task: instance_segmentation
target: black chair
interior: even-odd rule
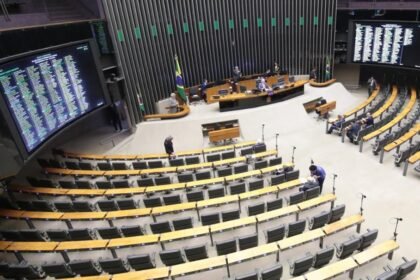
[[[232,150],[223,152],[222,153],[221,155],[223,160],[228,159],[235,158],[235,151]]]
[[[240,194],[246,192],[246,186],[244,182],[240,183],[236,183],[232,184],[229,186],[230,192],[231,195],[235,195]]]
[[[78,162],[72,161],[65,161],[64,163],[66,167],[66,168],[75,170],[79,170],[81,169]]]
[[[51,241],[59,242],[66,241],[70,241],[71,239],[67,230],[47,230],[46,233]]]
[[[38,184],[40,184],[36,187],[44,187],[53,188],[57,187],[57,184],[51,180],[47,179],[38,179]]]
[[[271,176],[271,186],[274,186],[285,182],[286,181],[284,173],[279,173],[281,174]]]
[[[193,174],[190,172],[184,172],[186,173],[179,174],[177,175],[178,179],[178,182],[181,183],[185,183],[194,181]]]
[[[249,205],[248,208],[248,216],[252,216],[264,213],[265,211],[265,203],[263,202],[252,205]]]
[[[65,201],[67,202],[56,202],[54,203],[54,207],[60,212],[74,212],[73,205],[74,204],[70,201]]]
[[[0,264],[0,275],[7,279],[10,278],[14,278],[14,276],[10,270],[10,268],[9,264],[3,261],[1,261]]]
[[[83,228],[81,229],[69,229],[68,232],[69,235],[71,240],[73,241],[88,240],[92,240],[96,239],[96,237],[92,230],[91,230],[87,228]]]
[[[340,259],[344,259],[348,257],[353,254],[354,251],[359,249],[360,247],[361,242],[361,238],[353,238],[355,239],[351,239],[338,245],[336,245],[337,250],[336,251],[336,256]]]
[[[187,157],[186,156],[185,161],[187,165],[198,164],[200,163],[200,157],[198,156],[193,156],[191,157]]]
[[[200,201],[204,200],[204,192],[200,190],[196,191],[193,191],[189,192],[186,194],[188,202],[193,202]]]
[[[151,223],[150,226],[151,230],[153,233],[154,234],[158,234],[167,232],[171,232],[172,230],[169,222],[167,221],[163,222],[159,222]]]
[[[79,162],[79,166],[81,170],[94,170],[94,166],[89,162]]]
[[[414,271],[417,265],[417,260],[413,260],[409,261],[405,258],[403,258],[404,262],[404,263],[396,267],[394,270],[396,270],[398,274],[398,280],[404,279],[405,277],[413,271]]]
[[[244,156],[253,154],[253,152],[254,152],[252,147],[248,147],[250,148],[245,148],[240,151],[241,156]]]
[[[111,182],[113,183],[111,184],[115,187],[113,188],[126,188],[130,187],[130,184],[128,180],[115,180]]]
[[[298,192],[289,196],[288,203],[289,201],[289,205],[292,205],[297,204],[304,201],[305,199],[305,192],[303,191],[299,191],[301,192]]]
[[[150,198],[145,198],[143,199],[143,203],[144,203],[146,208],[150,208],[162,206],[162,202],[160,198],[161,197],[152,197]]]
[[[36,211],[36,210],[33,206],[31,201],[23,201],[19,200],[17,201],[16,202],[16,203],[19,209],[24,210],[32,211]]]
[[[259,280],[258,275],[258,273],[257,272],[254,272],[246,274],[239,276],[237,276],[233,279],[236,280]]]
[[[312,266],[317,269],[322,267],[327,264],[331,261],[334,255],[335,249],[334,251],[334,247],[332,247],[330,248],[328,247],[316,253],[314,257],[314,261]]]
[[[144,234],[143,229],[138,225],[125,225],[120,228],[123,235],[125,237],[139,236]]]
[[[209,214],[201,215],[201,221],[203,226],[210,225],[218,223],[220,223],[220,218],[219,213],[212,213],[214,214]]]
[[[167,205],[171,205],[178,204],[182,203],[181,198],[179,194],[172,194],[174,195],[169,195],[163,196],[163,200],[166,206]]]
[[[266,147],[265,143],[259,143],[253,146],[254,153],[261,153],[266,151],[267,150]]]
[[[128,272],[130,269],[129,264],[119,258],[113,258],[111,259],[99,259],[99,264],[103,271],[110,274],[114,274]]]
[[[68,278],[76,276],[76,274],[75,273],[71,271],[70,267],[65,263],[50,263],[48,264],[44,264],[41,266],[43,270],[48,276],[56,278]]]
[[[282,225],[269,229],[265,231],[265,235],[266,237],[267,243],[275,242],[283,239],[285,235],[285,225]]]
[[[290,264],[290,275],[295,276],[299,276],[308,271],[312,266],[313,261],[314,257],[312,255],[308,254],[308,255],[297,260]]]
[[[74,201],[73,204],[73,209],[78,212],[91,212],[96,210],[94,206],[90,203],[86,201]]]
[[[295,170],[287,172],[285,174],[286,181],[288,181],[295,180],[299,178],[299,174],[300,174],[299,170]]]
[[[160,185],[164,185],[171,184],[171,182],[170,177],[164,176],[160,177],[158,177],[154,178],[155,185],[159,186]]]
[[[235,175],[236,174],[243,173],[248,171],[248,165],[246,164],[240,164],[238,165],[237,165],[233,167]]]
[[[208,255],[207,250],[205,245],[197,245],[199,246],[188,247],[184,248],[184,250],[186,257],[190,262],[208,258]]]
[[[148,164],[149,168],[162,168],[163,166],[163,162],[160,160],[150,160],[152,161],[148,161]]]
[[[113,170],[112,164],[107,162],[100,162],[96,164],[98,165],[97,166],[99,170],[108,171],[109,171]]]
[[[70,189],[74,189],[78,188],[78,187],[75,182],[71,181],[69,181],[59,180],[58,183],[61,188]]]
[[[146,254],[142,254],[140,255],[129,255],[127,258],[127,260],[129,264],[135,271],[149,269],[155,268],[155,264],[154,259],[149,256],[151,255]]]
[[[95,183],[98,189],[110,189],[115,187],[111,184],[111,182],[110,181],[96,181],[96,183]]]
[[[45,272],[39,267],[32,265],[28,264],[28,263],[24,261],[18,264],[11,264],[9,267],[9,271],[14,277],[12,278],[19,279],[41,279],[46,277]]]
[[[393,271],[387,271],[375,277],[374,280],[397,280],[398,278],[398,272],[395,270],[391,270]],[[367,279],[370,280],[370,278]]]
[[[195,174],[196,178],[196,180],[204,180],[209,179],[211,178],[211,174],[210,171],[200,171]]]
[[[41,200],[33,200],[32,203],[32,207],[33,205],[34,210],[39,211],[57,211],[53,204],[47,201]]]
[[[147,169],[148,167],[146,162],[144,161],[134,161],[136,162],[132,162],[133,169],[136,170],[140,170]]]
[[[126,199],[117,199],[116,201],[119,209],[122,210],[136,209],[137,208],[137,204],[134,200],[129,198],[124,198]]]
[[[265,269],[261,271],[261,280],[280,280],[281,277],[283,273],[283,268],[281,264],[278,264],[270,268]]]
[[[41,158],[37,158],[37,161],[40,166],[40,167],[45,168],[49,168],[50,166],[50,162],[46,159]]]
[[[305,200],[313,199],[314,198],[318,197],[320,194],[320,187],[318,186],[316,187],[310,188],[306,190],[305,191]]]
[[[71,269],[76,275],[85,276],[91,276],[98,275],[102,273],[102,269],[97,263],[92,261],[93,260],[74,260],[69,262],[69,265]]]
[[[262,179],[258,179],[250,181],[249,182],[249,191],[252,191],[263,188],[264,186],[264,180]]]
[[[267,211],[271,211],[282,208],[283,204],[283,200],[282,198],[278,198],[270,201],[267,201],[267,208],[266,206],[267,210]]]
[[[77,187],[77,188],[82,189],[88,189],[92,188],[92,186],[91,182],[82,180],[76,180],[75,183]]]
[[[269,162],[269,166],[272,166],[282,164],[282,157],[275,157],[277,158],[270,159]]]
[[[258,235],[255,233],[242,237],[241,236],[238,240],[239,246],[239,250],[243,250],[258,246]]]
[[[193,226],[192,222],[192,218],[190,217],[186,217],[188,218],[182,218],[173,220],[172,222],[174,230],[179,230],[192,228]]]
[[[213,162],[221,160],[221,155],[219,154],[209,154],[208,156],[207,154],[206,160],[207,158],[207,162]]]
[[[255,170],[262,169],[268,167],[268,161],[266,160],[260,160],[256,162],[255,161],[254,168]]]
[[[184,159],[182,158],[177,158],[173,159],[170,159],[169,161],[169,165],[172,166],[182,166],[186,163],[184,163]]]
[[[96,229],[98,233],[101,237],[103,239],[110,239],[119,238],[123,237],[120,231],[117,227],[104,227],[102,228],[98,228]]]
[[[328,223],[330,216],[330,214],[331,212],[328,212],[324,211],[316,215],[309,219],[309,225],[308,223],[309,230],[311,230],[323,227],[324,225]]]
[[[345,210],[345,206],[343,203],[342,205],[338,205],[334,207],[331,211],[330,219],[329,220],[329,224],[337,221],[341,219],[341,218],[344,214]]]
[[[299,220],[288,224],[288,228],[287,237],[291,237],[302,233],[305,229],[306,225],[306,220]]]
[[[185,263],[185,260],[182,255],[181,250],[167,250],[165,251],[161,251],[159,254],[162,262],[167,266],[177,265],[178,264]]]
[[[149,177],[145,178],[142,178],[137,180],[137,182],[138,186],[143,187],[153,186],[155,185],[153,179]]]
[[[368,229],[367,232],[360,236],[361,240],[360,248],[357,250],[362,251],[368,247],[376,240],[378,235],[378,231],[377,229],[371,230]]]
[[[216,249],[218,256],[223,255],[224,255],[236,252],[237,250],[236,240],[234,239],[224,241],[216,242],[215,241]]]
[[[17,230],[1,230],[0,233],[3,238],[3,240],[12,241],[23,241],[23,239],[19,231]]]
[[[240,211],[239,209],[237,210],[233,210],[225,211],[221,212],[222,219],[223,221],[224,222],[232,220],[239,219],[240,217]]]
[[[23,241],[49,241],[49,239],[46,233],[38,230],[36,229],[27,229],[23,230],[20,230],[20,234],[22,238]]]
[[[113,162],[112,165],[113,170],[127,170],[128,168],[128,167],[125,162]]]
[[[225,196],[225,189],[222,187],[216,187],[218,188],[213,188],[208,190],[208,194],[210,199],[215,198],[221,197]]]
[[[232,168],[230,167],[225,167],[217,169],[217,171],[218,177],[222,177],[229,176],[233,174],[232,172]]]
[[[101,211],[106,211],[104,212],[111,211],[115,211],[119,210],[119,208],[116,202],[117,201],[111,200],[99,200],[97,203],[98,206]]]

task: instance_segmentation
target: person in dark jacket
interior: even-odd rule
[[[173,137],[171,136],[169,136],[165,139],[164,144],[165,150],[168,155],[169,158],[171,158],[174,154],[173,141],[172,143]]]
[[[350,142],[355,144],[356,146],[358,143],[355,139],[357,136],[361,128],[361,122],[359,121],[354,121],[350,126],[346,128],[346,134],[350,141]]]
[[[320,192],[322,193],[323,184],[326,176],[326,173],[324,169],[320,166],[318,166],[313,164],[311,165],[310,165],[309,169],[311,173],[311,175],[318,183],[320,187]]]

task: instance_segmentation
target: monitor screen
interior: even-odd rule
[[[78,42],[78,43],[46,49],[20,55],[16,57],[3,60],[0,64],[0,93],[4,104],[16,127],[17,132],[28,154],[30,154],[50,137],[64,127],[88,113],[106,104],[102,81],[98,72],[91,44],[87,42]]]
[[[354,63],[381,64],[407,67],[420,68],[420,56],[417,54],[420,49],[420,23],[404,22],[388,22],[366,21],[355,21],[350,24],[351,36],[350,45],[351,49],[350,56],[350,61]]]

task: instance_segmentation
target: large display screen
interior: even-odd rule
[[[93,54],[92,47],[88,41],[76,44],[63,46],[25,55],[0,63],[0,92],[3,100],[15,124],[26,150],[30,154],[52,135],[65,126],[86,114],[106,104],[104,92]]]
[[[409,67],[420,68],[420,57],[419,53],[420,47],[420,23],[362,21],[353,21],[350,29],[353,29],[351,46],[352,52],[350,53],[351,57],[351,62],[355,63],[382,64]]]

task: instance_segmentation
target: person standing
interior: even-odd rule
[[[317,70],[314,66],[310,72],[310,80],[312,80],[316,81],[317,79]]]
[[[280,73],[280,68],[278,63],[276,61],[274,64],[274,69],[273,70],[274,74],[279,75]]]
[[[169,110],[168,113],[177,113],[178,111],[178,106],[179,106],[178,102],[176,98],[176,94],[175,93],[171,93],[171,95],[169,99],[169,106],[166,108]]]
[[[168,155],[168,158],[170,158],[174,156],[174,152],[173,141],[172,143],[173,137],[171,136],[169,136],[165,139],[164,144],[165,151]]]
[[[207,87],[208,83],[207,79],[204,79],[201,85],[200,84],[201,97],[207,104]]]
[[[311,165],[310,165],[309,169],[311,173],[311,175],[318,183],[320,187],[320,193],[322,193],[323,184],[325,180],[326,174],[325,170],[320,166],[318,166],[313,164]]]
[[[242,76],[241,70],[240,70],[238,66],[235,66],[233,70],[233,82],[236,83],[237,83]]]
[[[368,93],[369,97],[371,96],[372,92],[376,89],[377,85],[376,81],[373,76],[368,80]]]

